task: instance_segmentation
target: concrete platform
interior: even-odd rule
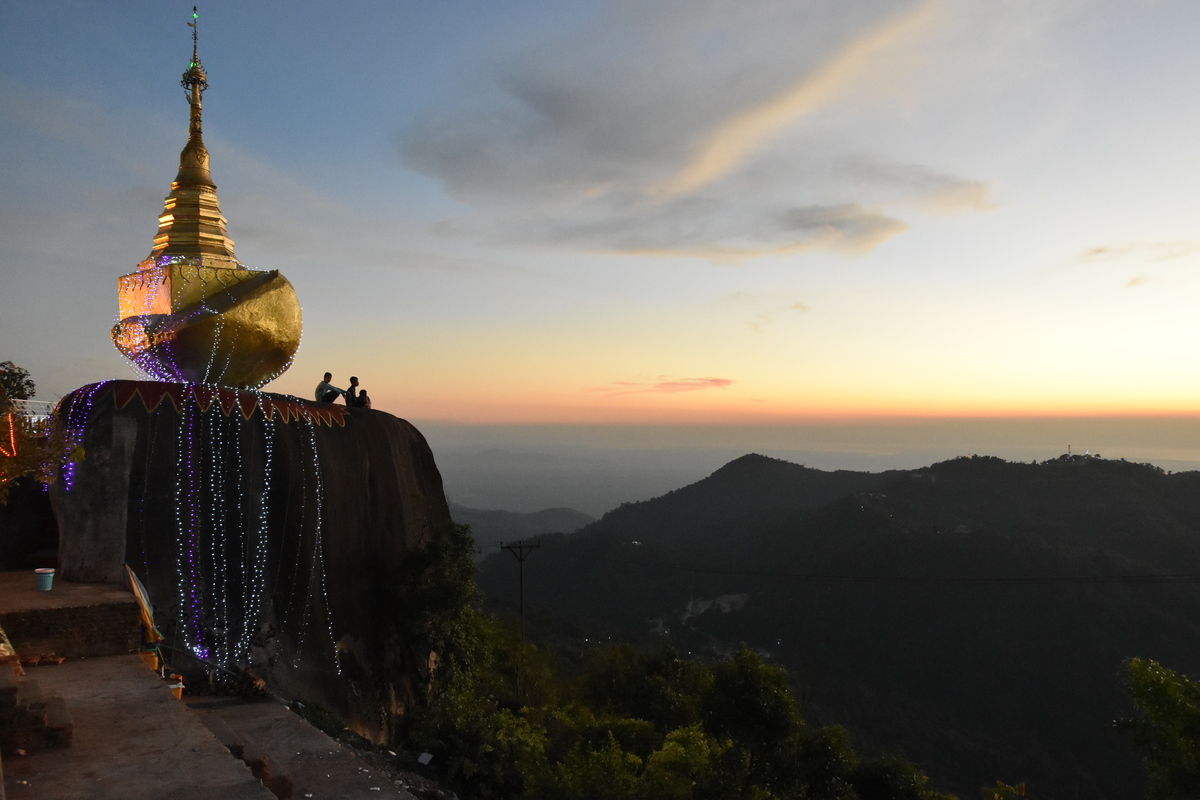
[[[392,775],[371,765],[349,748],[343,746],[312,726],[281,704],[271,699],[247,700],[239,698],[187,698],[187,705],[223,738],[229,737],[268,756],[271,774],[290,776],[293,786],[293,797],[320,800],[378,800],[384,798],[415,800],[412,794],[396,784]]]
[[[73,583],[55,578],[51,591],[39,591],[34,588],[34,574],[30,571],[0,572],[0,623],[22,658],[52,654],[71,659],[127,654],[139,650],[141,639],[138,605],[133,595],[122,586],[110,584]]]
[[[233,800],[274,800],[274,796],[253,776],[247,765],[233,758],[193,713],[171,694],[165,683],[136,655],[72,661],[28,670],[47,692],[63,697],[75,722],[73,746],[4,759],[3,771],[6,800],[210,800],[214,798]]]
[[[137,603],[132,594],[122,586],[104,583],[72,583],[55,576],[51,591],[39,591],[35,588],[33,570],[0,572],[0,613],[16,611],[55,609],[70,607],[102,605],[112,603]]]
[[[383,754],[367,753],[367,759],[320,732],[277,701],[205,696],[182,702],[173,696],[166,683],[135,654],[124,654],[141,639],[136,600],[122,586],[57,582],[49,593],[34,589],[32,572],[0,572],[0,626],[18,631],[13,643],[22,658],[53,652],[71,659],[58,665],[27,667],[26,680],[35,680],[47,696],[61,696],[74,723],[72,745],[4,758],[0,800],[206,800],[275,800],[275,795],[256,777],[247,763],[230,753],[230,745],[252,763],[265,754],[271,775],[290,778],[289,793],[296,800],[375,800],[379,798],[415,799],[397,774],[392,774]]]

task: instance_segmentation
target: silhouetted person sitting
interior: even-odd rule
[[[370,400],[365,391],[358,389],[359,383],[358,378],[352,376],[350,379],[351,384],[346,393],[346,405],[351,407],[370,408]]]
[[[332,403],[339,396],[346,395],[345,391],[333,386],[329,383],[332,379],[332,373],[326,372],[323,381],[318,384],[315,391],[315,398],[318,402],[327,403]]]

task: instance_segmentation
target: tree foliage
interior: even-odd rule
[[[1025,784],[1021,783],[1016,786],[1009,785],[1001,781],[997,780],[994,786],[982,788],[982,796],[983,800],[1016,800],[1016,798],[1025,796]]]
[[[9,361],[0,362],[0,504],[6,501],[12,482],[29,474],[44,483],[52,482],[63,453],[63,432],[54,430],[47,420],[33,421],[17,411],[12,401],[32,399],[36,387],[28,372]],[[83,458],[82,451],[73,456],[77,461]]]
[[[444,778],[468,797],[537,800],[767,800],[804,797],[810,800],[933,800],[944,797],[926,788],[927,778],[912,764],[898,757],[864,759],[854,752],[842,728],[809,729],[800,717],[787,674],[744,645],[725,659],[710,663],[683,660],[669,647],[651,653],[620,644],[593,649],[572,665],[558,664],[544,648],[522,641],[515,626],[479,612],[472,619],[470,658],[454,655],[432,677],[406,731],[405,749],[433,753]],[[523,692],[516,692],[516,670],[523,671]]]
[[[1127,741],[1095,723],[1096,710],[1125,704],[1115,673],[1129,655],[1141,655],[1152,633],[1156,658],[1200,680],[1200,637],[1187,634],[1200,616],[1200,592],[1185,584],[1148,592],[1100,584],[1076,585],[1080,578],[1116,579],[1200,573],[1200,470],[1167,475],[1155,467],[1078,455],[1030,466],[979,456],[890,473],[820,472],[770,459],[746,455],[692,486],[608,514],[582,531],[543,541],[535,572],[526,576],[525,608],[555,608],[564,625],[641,641],[651,626],[681,651],[710,659],[743,641],[772,653],[770,661],[804,677],[806,715],[845,723],[871,751],[901,748],[959,796],[977,798],[984,783],[1027,781],[1033,795],[1122,799],[1145,794],[1144,769]],[[515,575],[508,561],[492,558],[479,565],[483,593],[500,603],[513,594]],[[839,576],[835,582],[791,576]]]
[[[1131,735],[1147,766],[1151,783],[1150,800],[1172,800],[1176,798],[1194,798],[1200,796],[1200,683],[1163,667],[1153,660],[1134,658],[1126,662],[1125,677],[1126,687],[1134,702],[1136,713],[1134,718],[1121,721],[1118,726]]]
[[[2,361],[0,365],[0,413],[4,413],[10,410],[9,406],[11,400],[18,400],[31,399],[35,394],[36,387],[27,370],[17,366],[12,361]]]

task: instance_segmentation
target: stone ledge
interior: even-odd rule
[[[55,580],[52,591],[39,591],[33,588],[33,574],[28,571],[0,573],[0,623],[16,651],[23,658],[51,655],[72,659],[128,654],[139,651],[142,637],[138,604],[132,595],[122,587],[110,584],[86,584]]]

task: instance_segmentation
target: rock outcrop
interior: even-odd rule
[[[307,402],[286,396],[171,383],[114,381],[83,387],[65,398],[56,419],[65,428],[69,453],[51,494],[60,528],[60,559],[63,578],[81,581],[119,581],[127,563],[147,588],[172,666],[192,678],[220,681],[249,668],[281,696],[325,705],[357,732],[376,742],[385,741],[405,709],[426,654],[415,653],[403,635],[404,608],[389,607],[389,582],[397,579],[406,556],[451,522],[439,472],[424,437],[409,423],[383,412]]]

